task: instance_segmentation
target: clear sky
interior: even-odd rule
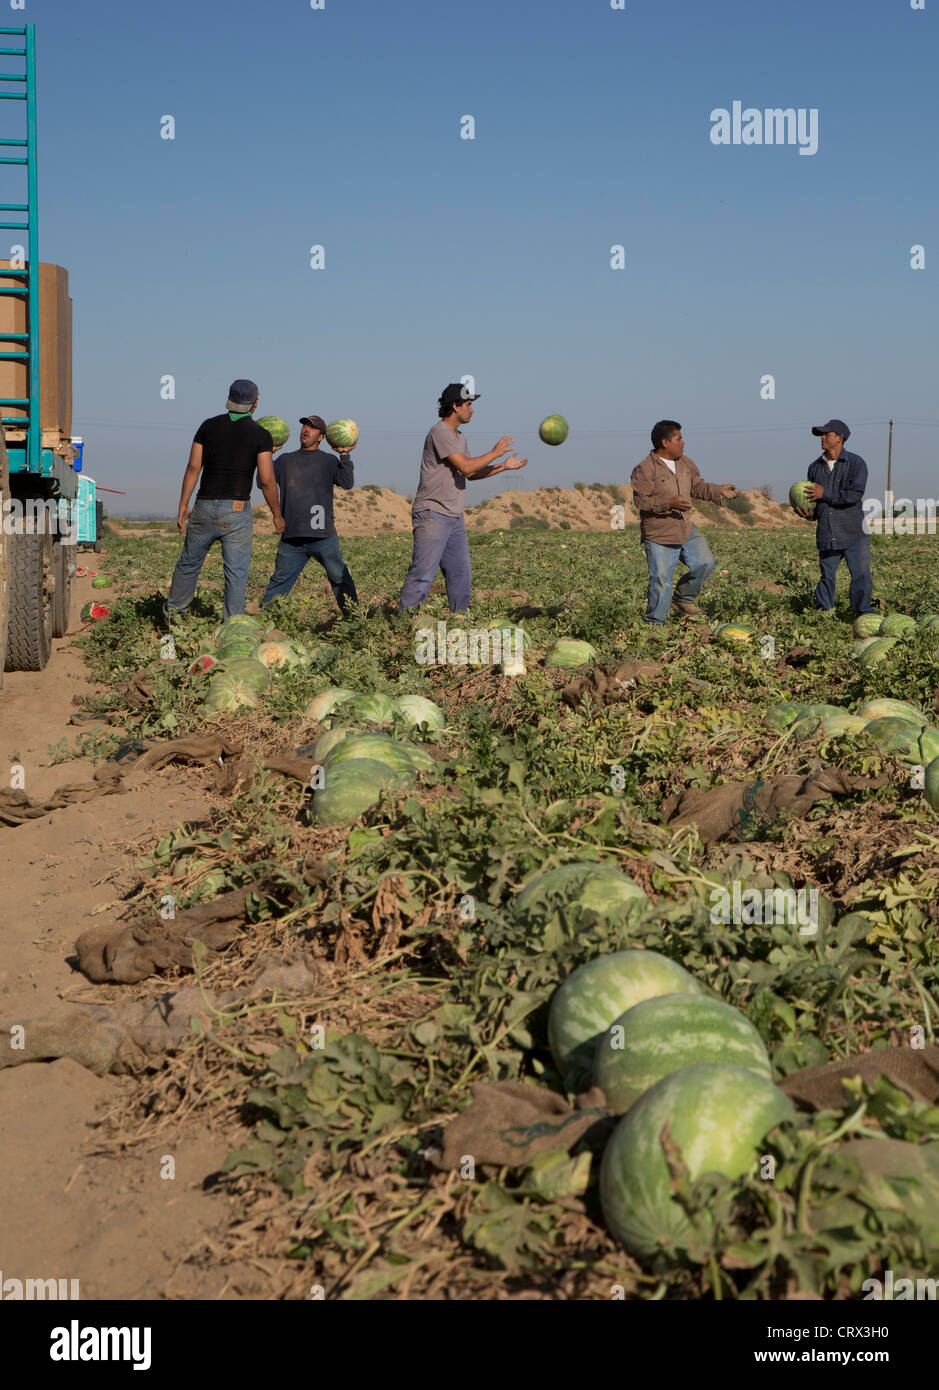
[[[848,446],[868,458],[871,494],[884,489],[888,416],[895,416],[894,487],[898,495],[938,495],[932,448],[936,425],[937,69],[938,0],[914,11],[909,0],[626,0],[622,10],[603,0],[333,0],[315,11],[308,0],[29,0],[4,23],[38,25],[40,255],[68,267],[75,314],[74,431],[85,436],[86,471],[128,497],[109,499],[114,511],[174,514],[191,435],[204,417],[221,412],[230,380],[247,375],[261,384],[260,412],[284,415],[298,444],[297,416],[310,411],[358,420],[357,479],[414,493],[422,444],[443,385],[471,373],[481,394],[467,440],[476,454],[510,432],[530,466],[470,489],[476,503],[504,488],[627,480],[658,417],[675,417],[705,478],[784,491],[818,451],[809,426],[838,415],[854,430]],[[797,145],[713,144],[711,111],[745,107],[817,110],[818,152],[802,156]],[[552,450],[537,439],[538,421],[555,410],[570,420],[568,443]],[[311,246],[325,248],[325,269],[310,268]],[[913,246],[925,246],[926,269],[911,269]],[[625,248],[625,270],[611,269],[611,247]],[[175,377],[175,399],[161,399],[161,377]],[[760,399],[763,376],[775,377],[775,399]],[[173,116],[176,139],[161,139],[162,117]],[[463,117],[473,116],[476,139],[461,139]]]

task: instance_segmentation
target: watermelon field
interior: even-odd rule
[[[122,902],[125,928],[167,919],[190,926],[187,949],[135,979],[100,975],[108,999],[148,1000],[194,986],[204,1005],[184,1037],[126,1083],[104,1126],[121,1152],[168,1145],[195,1122],[223,1137],[229,1157],[209,1181],[226,1215],[211,1247],[214,1268],[261,1259],[267,1298],[350,1300],[860,1300],[867,1279],[934,1276],[939,1252],[939,1098],[868,1066],[826,1089],[813,1070],[853,1057],[935,1060],[939,1003],[939,810],[939,629],[933,536],[872,537],[876,618],[853,632],[844,575],[834,616],[813,609],[817,567],[813,527],[709,529],[718,567],[701,596],[706,622],[642,623],[647,573],[636,527],[608,534],[514,530],[471,535],[474,596],[469,614],[451,617],[439,582],[420,614],[393,615],[411,548],[406,535],[343,539],[362,604],[345,620],[313,565],[288,598],[256,616],[277,538],[255,539],[247,618],[221,627],[222,561],[213,551],[190,615],[169,629],[160,610],[179,544],[175,529],[126,525],[109,530],[102,608],[78,641],[98,692],[84,706],[83,752],[98,768],[166,747],[204,781],[212,811],[151,843]],[[459,634],[509,629],[521,659],[434,663],[417,658],[420,631],[440,624],[459,655]]]

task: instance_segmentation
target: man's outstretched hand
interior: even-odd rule
[[[522,468],[527,465],[527,458],[519,459],[514,455],[502,464],[503,470],[514,470]]]

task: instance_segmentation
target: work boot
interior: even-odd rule
[[[672,606],[684,619],[692,621],[702,621],[705,615],[693,600],[674,596],[672,600]]]

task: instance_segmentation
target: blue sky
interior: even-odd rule
[[[626,0],[622,11],[603,0],[324,0],[163,0],[158,4],[30,0],[6,22],[36,22],[39,63],[40,241],[42,258],[68,267],[75,314],[74,430],[85,437],[86,470],[103,484],[128,491],[114,511],[174,513],[190,439],[201,419],[222,410],[229,381],[247,375],[261,384],[261,411],[295,419],[306,411],[358,420],[357,480],[414,492],[423,440],[442,386],[471,372],[482,395],[467,438],[475,454],[511,432],[529,468],[471,488],[473,502],[504,488],[624,480],[648,450],[648,428],[663,415],[681,421],[688,450],[708,479],[785,491],[817,451],[808,429],[832,415],[846,419],[870,468],[870,492],[884,489],[888,416],[895,416],[894,485],[897,495],[935,495],[936,232],[936,0],[917,12],[907,0]],[[795,146],[711,144],[711,111],[746,106],[818,109],[818,153],[803,157]],[[571,422],[568,443],[552,450],[536,438],[539,419],[558,410]],[[910,247],[925,245],[926,269],[910,269]],[[310,269],[310,246],[325,247],[325,270]],[[626,269],[610,269],[611,246],[625,247]],[[175,400],[160,399],[163,374],[175,377]],[[462,116],[475,117],[475,140],[460,139]],[[775,400],[760,399],[763,375],[775,377]],[[174,116],[175,140],[160,139],[162,116]]]

